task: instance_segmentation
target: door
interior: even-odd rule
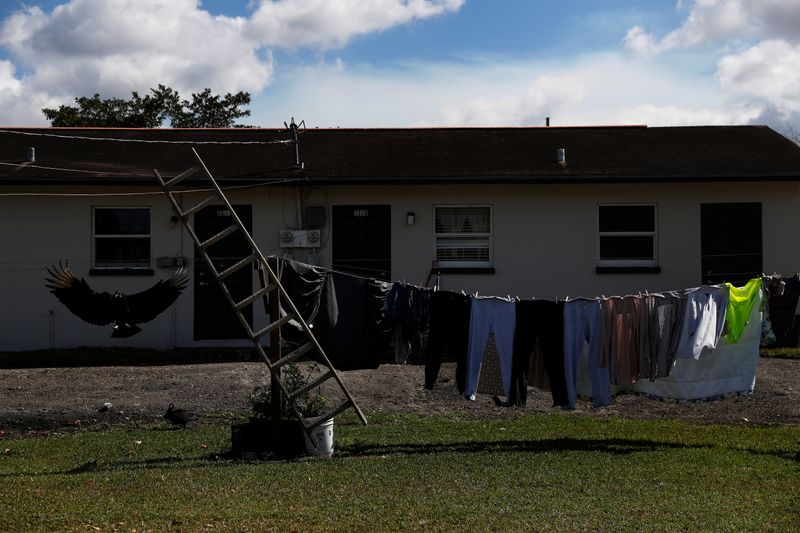
[[[760,202],[748,203],[719,203],[701,204],[701,252],[702,284],[713,284],[728,282],[738,286],[752,278],[760,276],[763,269],[762,260],[762,207]]]
[[[199,250],[195,248],[194,275],[194,340],[244,339],[248,338],[239,320],[212,275]],[[218,272],[251,254],[250,244],[241,232],[235,232],[211,246],[207,250]],[[194,215],[194,230],[202,242],[235,223],[224,205],[206,207]],[[253,293],[252,272],[251,268],[243,268],[226,278],[225,282],[235,300],[241,300]],[[238,205],[233,207],[249,232],[252,232],[252,207],[248,205]],[[252,304],[242,310],[252,328],[253,320]]]
[[[332,269],[358,275],[387,281],[391,279],[391,209],[389,205],[358,205],[354,206],[332,206]]]

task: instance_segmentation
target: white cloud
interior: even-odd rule
[[[15,76],[15,66],[9,60],[0,60],[0,110],[5,124],[17,124],[24,125],[42,121],[40,108],[54,105],[54,100],[46,93],[39,91],[30,91],[21,80]]]
[[[289,48],[312,46],[326,49],[343,47],[353,37],[386,29],[398,25],[457,11],[462,7],[464,0],[286,0],[263,0],[248,21],[248,33],[264,44]]]
[[[800,112],[800,44],[791,44],[781,40],[767,40],[747,49],[743,53],[727,55],[720,60],[718,74],[722,88],[740,93],[768,103],[780,113],[787,115],[794,112]]]
[[[628,50],[642,54],[658,53],[677,48],[688,48],[706,44],[751,38],[778,38],[790,41],[800,40],[800,0],[693,0],[690,5],[688,14],[682,25],[660,38],[638,26],[631,27],[623,41]],[[679,2],[679,7],[687,5],[683,2]]]
[[[8,104],[9,86],[26,95],[27,103],[15,101],[13,107],[21,112],[28,105],[29,113],[11,113],[7,106],[0,111],[3,123],[18,116],[36,123],[44,122],[39,110],[43,105],[70,103],[77,95],[128,96],[132,90],[144,92],[160,83],[173,87],[183,95],[209,87],[215,92],[235,92],[241,90],[257,93],[271,83],[275,67],[269,47],[310,46],[324,48],[343,45],[354,36],[459,10],[464,0],[298,0],[262,1],[255,6],[251,18],[214,16],[202,8],[201,0],[68,0],[48,13],[37,7],[25,8],[0,21],[0,46],[10,53],[13,64],[4,65],[0,71],[0,101]]]
[[[673,124],[737,124],[760,112],[760,108],[744,107],[719,92],[711,78],[704,74],[676,76],[669,68],[617,54],[605,53],[554,63],[531,60],[510,60],[497,57],[459,63],[409,64],[389,70],[359,67],[336,68],[335,64],[294,69],[280,74],[276,87],[281,89],[267,96],[253,108],[253,122],[269,127],[279,125],[289,116],[301,117],[311,127],[474,126],[510,126],[543,125],[548,115],[553,125],[630,124],[668,125]]]
[[[29,72],[23,80],[29,89],[71,96],[99,92],[108,95],[127,96],[131,90],[145,90],[160,83],[172,86],[182,92],[212,87],[217,91],[260,90],[270,81],[273,67],[269,56],[259,51],[260,45],[243,35],[244,19],[211,15],[200,8],[197,0],[72,0],[47,14],[35,7],[10,16],[0,28],[1,42]]]
[[[719,51],[716,76],[722,93],[739,99],[738,112],[732,108],[732,116],[739,116],[742,121],[765,121],[778,128],[786,126],[780,122],[800,115],[800,0],[694,0],[679,3],[679,9],[686,8],[689,14],[681,25],[660,38],[638,26],[631,27],[623,41],[625,47],[639,56],[650,56],[670,50],[679,50],[714,44]],[[673,121],[692,120],[692,114],[676,113],[668,107],[656,109],[644,108],[640,111],[649,116],[673,116]]]
[[[687,126],[698,125],[716,125],[739,124],[747,123],[760,116],[761,108],[738,107],[726,108],[704,108],[696,109],[680,107],[669,105],[640,104],[633,107],[623,118],[624,123],[635,123],[653,125]]]

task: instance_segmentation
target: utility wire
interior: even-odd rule
[[[149,192],[104,193],[36,193],[32,192],[16,193],[0,193],[0,197],[122,197],[145,196],[163,195],[163,191],[151,191]],[[249,189],[277,185],[299,181],[305,181],[301,178],[288,178],[285,179],[261,182],[255,184],[251,184],[221,187],[222,191]],[[214,188],[200,188],[196,189],[174,190],[173,194],[183,194],[207,192],[214,192]]]

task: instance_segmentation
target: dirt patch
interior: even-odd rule
[[[255,386],[268,382],[268,373],[262,363],[224,363],[220,364],[139,367],[107,367],[20,369],[0,371],[0,430],[7,436],[24,432],[50,431],[55,428],[97,426],[159,421],[169,403],[199,413],[201,420],[232,419],[249,409],[249,395]],[[715,423],[759,425],[800,423],[800,360],[761,359],[758,367],[755,391],[751,395],[727,397],[716,401],[685,403],[667,400],[660,401],[633,394],[616,395],[611,406],[595,409],[586,400],[579,400],[575,413],[593,416],[647,419],[679,419]],[[497,407],[489,395],[479,395],[477,401],[467,401],[455,389],[454,364],[444,364],[434,390],[423,389],[424,367],[419,365],[382,365],[379,369],[343,372],[343,379],[362,409],[396,413],[443,414],[480,418],[512,417],[525,413],[563,413],[552,406],[549,392],[530,388],[526,407]],[[105,402],[112,404],[108,410],[102,409]]]

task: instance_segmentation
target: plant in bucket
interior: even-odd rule
[[[291,415],[288,403],[284,397],[281,403],[281,410],[282,424],[288,427],[295,428],[304,434],[304,442],[303,447],[306,454],[319,457],[331,457],[334,449],[333,436],[333,419],[327,420],[315,428],[312,432],[317,442],[316,446],[302,430]],[[327,399],[318,386],[298,396],[295,400],[295,406],[306,423],[312,423],[325,413],[328,404]],[[272,387],[269,384],[255,387],[250,396],[250,402],[254,419],[262,421],[270,421],[272,414]],[[315,372],[319,372],[319,367],[315,364],[311,365],[306,373],[298,365],[291,362],[282,368],[282,380],[288,392],[291,393],[305,386],[314,376]]]

